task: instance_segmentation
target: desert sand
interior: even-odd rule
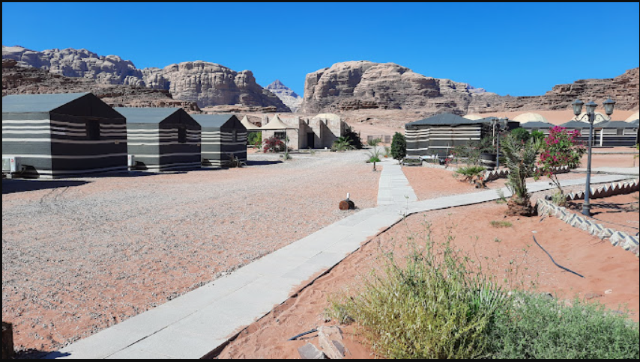
[[[506,285],[549,294],[560,300],[567,300],[576,297],[597,301],[614,310],[624,310],[625,306],[629,308],[633,320],[638,322],[639,302],[639,264],[636,256],[597,238],[581,230],[572,228],[555,217],[504,217],[505,206],[491,202],[478,205],[454,208],[412,215],[376,237],[344,260],[328,273],[240,333],[220,354],[219,358],[300,358],[296,349],[309,342],[320,348],[316,332],[295,341],[286,341],[290,337],[323,325],[338,325],[337,321],[328,319],[324,310],[330,306],[329,299],[337,296],[357,294],[364,276],[373,269],[380,269],[384,264],[379,252],[393,249],[397,255],[406,250],[402,246],[409,236],[425,232],[425,224],[430,224],[435,241],[442,241],[449,231],[455,236],[454,245],[466,252],[475,260],[486,260],[485,265],[501,280],[506,274],[503,268],[513,260],[518,274]],[[342,326],[347,359],[380,357],[375,355],[355,325]],[[584,276],[581,278],[556,267],[547,256],[533,241],[533,235],[558,263]],[[495,228],[489,223],[495,220],[512,222],[512,227]],[[637,220],[637,212],[630,214]]]

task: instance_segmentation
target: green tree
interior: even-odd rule
[[[504,155],[506,166],[509,170],[508,179],[506,186],[512,193],[511,199],[507,205],[509,215],[516,215],[529,216],[533,214],[533,208],[530,201],[530,195],[528,192],[526,184],[526,178],[534,176],[536,159],[539,153],[541,146],[541,141],[531,138],[525,141],[519,138],[517,134],[513,133],[503,139],[501,150]]]
[[[406,141],[405,136],[398,132],[396,132],[393,137],[391,147],[391,154],[394,159],[398,160],[402,160],[406,155]]]
[[[531,135],[526,129],[522,128],[516,128],[511,131],[511,135],[513,135],[517,140],[526,142],[527,141],[531,138]]]
[[[537,130],[533,130],[531,133],[531,137],[537,140],[543,140],[545,137],[544,132]]]

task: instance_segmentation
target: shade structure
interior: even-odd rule
[[[242,125],[244,125],[248,132],[256,132],[261,130],[261,127],[259,127],[255,125],[248,120],[247,116],[244,116],[241,121]]]
[[[462,117],[471,120],[476,120],[483,119],[484,117],[474,114],[469,114]]]
[[[522,124],[530,122],[543,122],[548,123],[545,117],[537,113],[527,112],[528,113],[524,113],[520,114],[513,119],[514,121],[518,121]]]
[[[267,124],[262,126],[259,130],[280,130],[293,129],[294,127],[289,126],[282,122],[276,114]]]

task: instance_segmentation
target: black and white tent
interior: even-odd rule
[[[407,148],[407,155],[412,156],[437,155],[439,157],[446,157],[450,151],[456,146],[480,140],[486,130],[486,124],[485,119],[474,120],[461,117],[454,114],[440,114],[425,119],[405,124]]]
[[[247,129],[235,115],[227,114],[221,114],[217,115],[193,115],[193,117],[202,127],[202,165],[204,166],[220,168],[226,166],[233,156],[243,161],[247,161]]]
[[[181,108],[132,108],[118,107],[114,109],[125,116],[127,120],[128,153],[130,158],[129,165],[130,169],[156,171],[179,170],[200,168],[201,134],[201,125]]]
[[[620,121],[608,121],[610,122],[605,122],[594,125],[594,128],[598,128],[594,131],[595,142],[594,140],[594,145],[604,147],[627,147],[634,146],[638,141],[638,123],[634,124],[630,122]]]
[[[2,143],[3,165],[5,158],[12,158],[25,169],[20,176],[35,178],[57,178],[84,175],[99,172],[127,171],[127,157],[126,118],[91,93],[70,93],[64,94],[9,95],[2,98]]]

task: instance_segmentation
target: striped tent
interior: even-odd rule
[[[454,114],[440,114],[424,119],[406,124],[405,127],[407,146],[407,155],[412,156],[437,155],[440,157],[446,157],[451,149],[459,145],[467,144],[473,141],[479,141],[484,133],[483,127],[486,123],[483,119],[475,120],[464,118]]]
[[[129,169],[156,171],[181,170],[201,168],[201,126],[188,114],[181,108],[132,108],[118,107],[114,109],[127,118],[127,125],[128,155],[133,158]]]
[[[9,95],[2,98],[2,155],[16,157],[24,168],[23,177],[38,178],[57,178],[79,176],[100,172],[127,171],[127,151],[126,118],[91,93]]]
[[[202,127],[202,145],[201,156],[202,166],[219,168],[227,165],[233,156],[243,161],[247,161],[247,129],[235,115],[229,114],[218,114],[216,115],[193,115],[193,117]]]
[[[596,128],[594,145],[604,147],[628,147],[633,146],[637,143],[638,137],[638,124],[622,121],[610,121],[594,125],[594,128]]]

